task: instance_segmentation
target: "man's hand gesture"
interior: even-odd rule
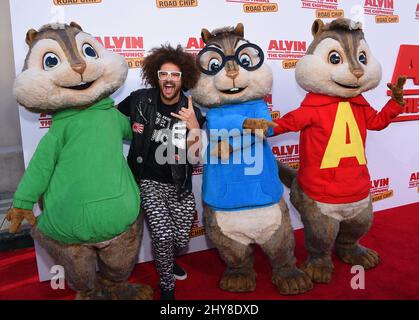
[[[176,118],[186,122],[186,125],[189,130],[196,129],[200,129],[200,127],[196,117],[193,105],[192,97],[190,95],[188,98],[188,108],[184,108],[183,106],[179,112],[179,114],[173,113],[171,113],[172,116]]]

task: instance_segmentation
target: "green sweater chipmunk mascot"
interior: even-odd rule
[[[31,235],[51,256],[56,264],[63,266],[69,287],[77,292],[76,299],[86,300],[99,299],[152,299],[153,291],[149,286],[129,284],[128,279],[137,260],[141,239],[143,220],[141,215],[139,190],[123,155],[123,140],[133,137],[129,121],[114,108],[114,102],[109,96],[123,85],[127,75],[128,67],[123,57],[107,50],[91,35],[84,32],[78,24],[73,22],[69,24],[46,24],[38,31],[32,29],[27,32],[26,41],[29,47],[22,73],[17,76],[14,89],[17,101],[29,111],[54,115],[52,126],[39,143],[14,196],[13,207],[7,214],[7,218],[11,223],[10,232],[17,232],[24,217],[33,225]],[[43,213],[35,219],[32,212],[34,204],[43,196]]]

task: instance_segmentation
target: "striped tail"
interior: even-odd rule
[[[286,187],[291,188],[292,183],[295,178],[296,178],[297,174],[297,170],[294,169],[281,162],[277,161],[279,173],[279,177],[281,181]]]

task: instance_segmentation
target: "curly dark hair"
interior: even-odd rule
[[[144,59],[142,63],[142,78],[145,83],[153,87],[158,87],[158,71],[163,64],[169,62],[178,66],[182,73],[182,87],[186,90],[193,88],[197,82],[200,76],[200,71],[196,63],[196,59],[192,54],[185,52],[180,44],[175,49],[169,44],[165,44],[160,47],[156,47],[151,49],[149,54]]]

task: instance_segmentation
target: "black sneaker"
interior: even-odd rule
[[[187,274],[185,270],[182,268],[175,262],[173,267],[173,271],[175,279],[178,280],[185,280],[187,278]]]
[[[161,300],[164,301],[171,301],[175,300],[174,293],[174,289],[170,290],[167,290],[161,289]]]

